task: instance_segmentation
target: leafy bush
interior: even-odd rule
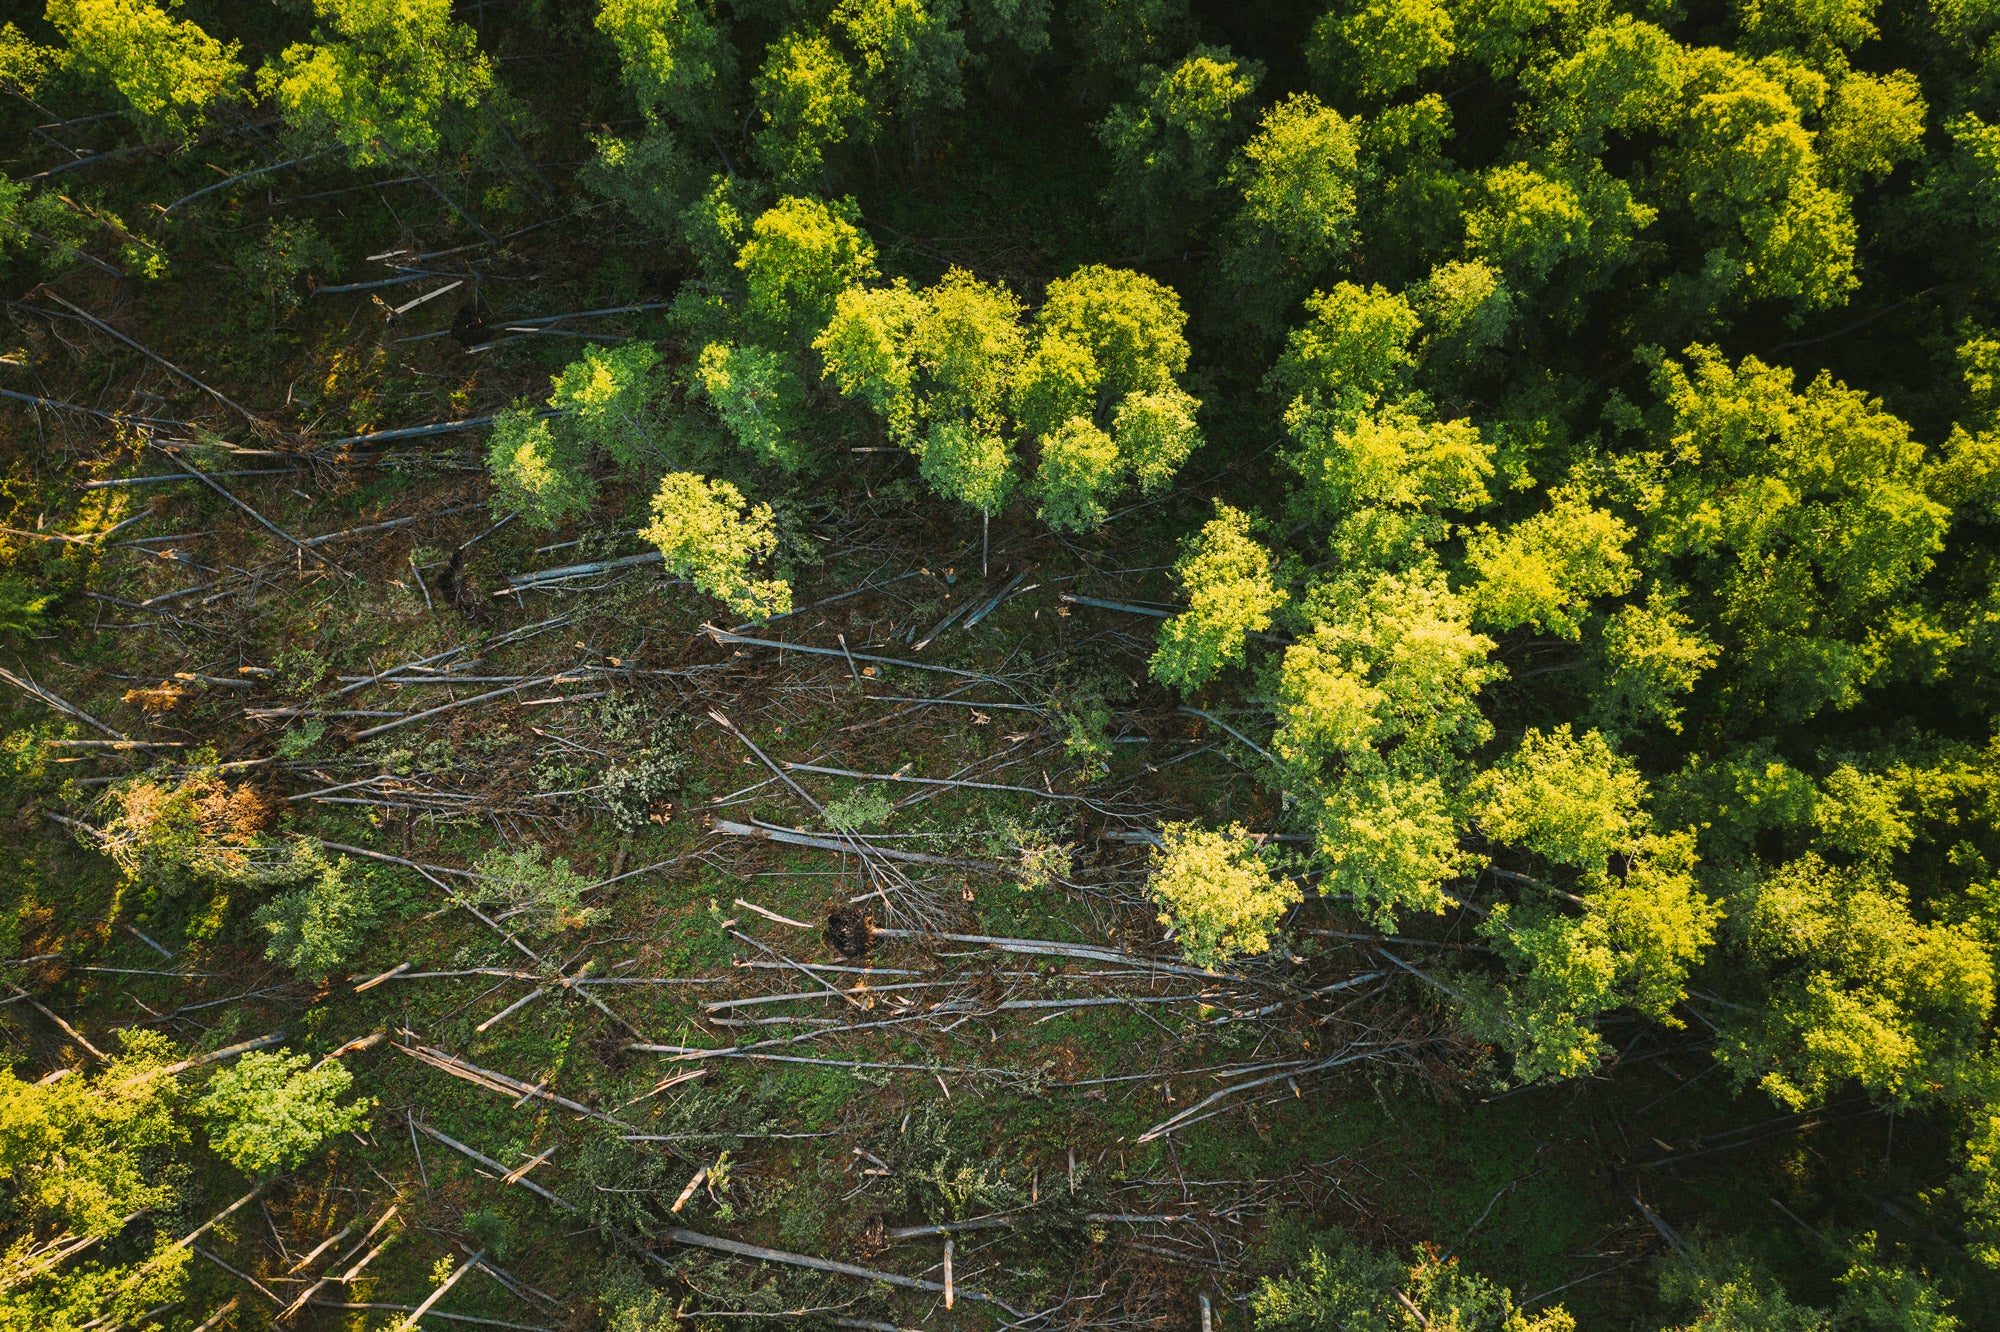
[[[252,919],[271,936],[265,956],[291,969],[302,980],[315,985],[325,979],[358,952],[364,934],[378,915],[372,874],[345,857],[326,859],[323,853],[314,852],[310,879],[305,884],[285,891],[257,908]]]
[[[572,871],[567,859],[553,856],[544,863],[542,848],[532,845],[524,850],[511,852],[497,847],[477,861],[474,868],[480,877],[468,894],[477,902],[501,908],[496,919],[541,935],[552,935],[590,923],[602,913],[582,905],[581,893],[590,881]]]
[[[827,822],[836,829],[851,831],[876,827],[887,821],[894,809],[894,802],[879,783],[859,783],[840,797],[824,805]]]
[[[1157,851],[1149,892],[1165,909],[1159,921],[1173,927],[1190,961],[1208,967],[1241,955],[1268,951],[1271,934],[1286,911],[1303,899],[1298,886],[1273,874],[1239,825],[1222,830],[1205,830],[1188,823],[1175,823],[1162,827],[1163,848]]]
[[[329,1137],[366,1126],[371,1102],[361,1101],[339,1104],[339,1098],[349,1090],[353,1077],[337,1059],[315,1064],[309,1055],[255,1050],[211,1077],[206,1092],[193,1108],[208,1122],[211,1144],[224,1159],[249,1175],[267,1175],[299,1165]]]

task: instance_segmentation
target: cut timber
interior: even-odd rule
[[[26,991],[17,985],[9,983],[8,988],[56,1025],[77,1044],[101,1062],[110,1063],[110,1057],[96,1047],[66,1021],[42,1004]]]
[[[98,731],[119,741],[129,741],[128,737],[106,725],[92,716],[32,682],[0,668],[0,678],[33,695],[53,709],[62,714],[83,722]]]
[[[151,1080],[156,1077],[173,1075],[226,1058],[279,1043],[285,1039],[286,1033],[282,1029],[261,1037],[229,1046],[142,1074],[119,1085],[117,1090],[122,1090]]]
[[[686,1246],[888,1284],[902,1288],[943,1294],[943,1284],[807,1255],[795,1254],[677,1228],[663,1232],[661,1238]],[[508,1173],[504,1166],[491,1158],[429,1126],[417,1124],[423,1132],[501,1177]],[[998,1298],[981,1292],[958,1290],[957,1297],[991,1305],[1018,1319],[1028,1316]],[[525,1177],[519,1183],[569,1213],[578,1211],[576,1205]],[[640,1255],[662,1267],[670,1267],[666,1260],[646,1250],[638,1240],[614,1231],[614,1235],[639,1251]]]
[[[397,1325],[401,1332],[408,1332],[417,1327],[423,1316],[468,1272],[478,1265],[485,1256],[486,1250],[482,1247],[457,1268],[439,1285],[403,1320]]]
[[[840,648],[822,648],[745,636],[720,629],[706,624],[703,629],[718,643],[747,645],[805,654],[844,658],[943,674],[983,681],[991,681],[995,678],[983,673],[933,664],[848,651]]]
[[[781,829],[757,826],[719,819],[713,825],[713,831],[721,835],[764,839],[781,843],[854,854],[856,848],[844,841]],[[904,851],[867,844],[867,854],[887,860],[989,870],[994,872],[1011,873],[1011,868],[987,862],[942,857],[920,852]]]
[[[370,979],[354,987],[354,993],[360,993],[383,983],[411,969],[414,964],[406,961],[393,968]]]
[[[634,1126],[600,1111],[505,1074],[472,1065],[441,1050],[398,1043],[395,1048],[421,1062],[487,1089],[515,1097],[521,1102],[531,1098],[542,1099],[613,1126],[635,1131]]]

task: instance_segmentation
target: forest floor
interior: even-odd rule
[[[347,1047],[373,1125],[271,1186],[212,1235],[188,1300],[280,1310],[309,1295],[300,1325],[414,1309],[452,1265],[485,1245],[488,1273],[455,1285],[433,1314],[471,1326],[580,1327],[635,1269],[709,1310],[818,1310],[850,1327],[1069,1326],[1193,1327],[1205,1296],[1220,1327],[1239,1327],[1267,1225],[1280,1216],[1338,1223],[1377,1242],[1433,1244],[1601,1327],[1634,1310],[1676,1231],[1725,1206],[1809,1247],[1785,1200],[1799,1153],[1869,1173],[1909,1144],[1856,1138],[1861,1103],[1753,1123],[1707,1053],[1633,1025],[1596,1078],[1502,1094],[1438,1002],[1454,955],[1478,942],[1461,916],[1391,939],[1326,900],[1308,901],[1273,954],[1221,972],[1187,966],[1143,893],[1151,836],[1180,818],[1275,831],[1281,814],[1253,736],[1177,704],[1144,674],[1175,548],[1221,478],[1200,474],[1077,541],[1025,526],[956,523],[916,500],[912,459],[860,440],[850,462],[782,510],[798,610],[763,626],[723,624],[717,605],[667,578],[636,537],[647,497],[608,477],[597,530],[541,533],[487,511],[477,429],[368,440],[374,430],[466,419],[543,383],[577,343],[533,333],[471,353],[449,336],[453,299],[385,320],[376,292],[320,294],[262,364],[216,362],[244,341],[196,303],[165,312],[68,280],[64,292],[103,326],[43,297],[13,307],[42,405],[4,408],[14,535],[70,593],[65,630],[23,646],[5,726],[160,748],[74,747],[4,785],[19,874],[19,981],[48,1012],[13,1011],[17,1058],[50,1069],[87,1058],[57,1016],[97,1045],[129,1026],[163,1029],[193,1053],[269,1037],[316,1056]],[[204,747],[260,801],[270,831],[308,834],[380,871],[383,915],[359,960],[316,989],[265,960],[249,894],[142,891],[61,825],[117,780]],[[588,917],[560,930],[479,902],[481,857],[536,846],[586,877]],[[504,299],[516,316],[642,303],[587,278]],[[395,1242],[354,1281],[316,1286],[393,1207]],[[246,1183],[212,1161],[187,1183],[194,1220],[234,1200]],[[560,326],[645,332],[645,311]]]

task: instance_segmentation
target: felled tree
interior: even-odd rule
[[[1240,825],[1212,831],[1189,823],[1172,823],[1161,828],[1163,847],[1156,852],[1147,891],[1164,909],[1159,922],[1171,926],[1189,959],[1198,966],[1211,967],[1242,955],[1268,952],[1271,935],[1287,910],[1303,899],[1297,885],[1272,873]]]
[[[199,130],[211,105],[240,96],[244,67],[238,59],[240,43],[220,43],[191,20],[173,18],[174,2],[164,5],[154,0],[49,0],[47,17],[69,43],[63,57],[69,66],[110,84],[126,101],[143,131],[158,138],[188,140]]]
[[[364,1099],[343,1105],[338,1100],[352,1085],[352,1076],[338,1060],[314,1061],[309,1055],[254,1050],[212,1076],[205,1093],[193,1109],[208,1122],[210,1142],[219,1155],[247,1175],[268,1176],[303,1163],[328,1137],[366,1126],[372,1103]]]
[[[319,26],[313,43],[292,44],[258,75],[259,90],[276,100],[289,124],[306,134],[341,144],[356,167],[394,159],[429,156],[440,146],[439,121],[449,107],[474,107],[492,86],[492,71],[471,27],[452,21],[450,0],[312,0]]]
[[[786,581],[753,578],[750,566],[774,553],[776,540],[773,512],[766,503],[748,507],[740,491],[726,481],[708,479],[692,473],[670,473],[662,481],[652,503],[653,522],[641,534],[662,550],[669,568],[738,613],[758,619],[790,612],[792,590]]]
[[[517,852],[495,847],[476,863],[479,878],[468,895],[478,902],[498,908],[497,921],[536,935],[551,936],[589,923],[602,914],[584,905],[581,894],[590,882],[574,871],[566,857],[554,856],[544,860],[542,849],[532,844]]]
[[[1189,600],[1188,609],[1162,623],[1150,669],[1153,677],[1188,694],[1198,690],[1225,667],[1243,663],[1248,634],[1270,628],[1273,613],[1288,600],[1288,594],[1274,583],[1269,552],[1252,537],[1250,516],[1218,501],[1215,516],[1185,548],[1174,570]]]

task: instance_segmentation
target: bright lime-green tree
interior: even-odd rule
[[[1359,137],[1353,123],[1309,93],[1293,93],[1265,112],[1257,129],[1229,166],[1226,182],[1238,199],[1227,221],[1221,264],[1234,305],[1248,301],[1255,307],[1241,312],[1248,322],[1272,324],[1282,321],[1315,277],[1348,253],[1353,243],[1361,167]]]
[[[580,440],[539,413],[518,406],[497,413],[487,447],[486,459],[489,479],[502,506],[520,513],[529,525],[549,529],[587,512],[597,495],[596,481],[584,471],[588,456]]]
[[[47,17],[68,43],[62,59],[70,67],[107,82],[125,99],[136,122],[152,137],[187,141],[200,129],[211,106],[243,95],[239,42],[221,43],[192,21],[172,16],[177,3],[154,0],[49,0]],[[30,57],[19,72],[9,76],[19,83],[24,74],[33,82],[34,65],[50,63]]]
[[[1981,1046],[1994,1001],[1993,959],[1988,945],[1963,926],[1920,922],[1911,912],[1906,889],[1871,866],[1837,867],[1811,852],[1777,867],[1730,904],[1728,932],[1758,986],[1757,1003],[1726,1012],[1720,1057],[1741,1082],[1753,1082],[1793,1109],[1820,1102],[1850,1080],[1885,1102],[1902,1106],[1926,1099],[1959,1078]]]
[[[1591,506],[1580,494],[1558,491],[1551,507],[1499,530],[1484,526],[1466,539],[1466,558],[1477,619],[1501,631],[1523,626],[1572,640],[1580,636],[1583,616],[1593,599],[1618,596],[1628,591],[1638,577],[1626,548],[1632,537],[1632,528],[1611,512]]]
[[[1449,8],[1437,0],[1368,0],[1363,5],[1333,7],[1316,23],[1306,53],[1326,91],[1344,93],[1359,103],[1375,102],[1406,88],[1452,57],[1456,50],[1455,27]]]
[[[846,139],[866,107],[848,62],[824,34],[788,33],[770,48],[753,82],[761,125],[753,140],[760,163],[785,187],[802,191],[816,188],[821,182],[826,152]]]
[[[1150,278],[1128,270],[1091,265],[1051,284],[1035,320],[1035,341],[1012,390],[1014,411],[1021,428],[1042,445],[1042,461],[1033,483],[1044,517],[1055,526],[1079,529],[1095,526],[1105,516],[1104,501],[1132,480],[1151,491],[1165,484],[1200,440],[1192,421],[1196,404],[1176,379],[1187,365],[1186,318],[1176,293]]]
[[[1007,289],[954,268],[937,284],[915,291],[902,281],[884,288],[853,288],[841,295],[834,318],[814,346],[824,358],[825,372],[845,395],[866,402],[881,417],[888,435],[920,455],[924,477],[938,493],[993,515],[1015,486],[1007,401],[1025,349],[1021,302]]]
[[[740,491],[730,483],[689,473],[672,473],[663,478],[652,501],[652,522],[641,535],[662,550],[669,569],[738,613],[760,619],[791,610],[791,587],[783,580],[754,578],[751,567],[772,554],[777,546],[773,512],[767,504],[748,506]]]
[[[740,447],[757,461],[791,470],[799,466],[805,456],[801,438],[803,387],[787,356],[761,347],[712,343],[703,349],[695,367],[692,388],[695,395],[707,401]]]
[[[625,82],[644,115],[701,125],[714,121],[717,109],[713,96],[716,86],[733,68],[733,52],[723,31],[716,26],[699,0],[599,0],[594,26],[616,46]]]
[[[1188,357],[1184,314],[1172,290],[1129,270],[1091,267],[1052,283],[1030,329],[1022,326],[1023,306],[1008,289],[954,269],[932,286],[848,287],[835,298],[833,315],[814,344],[830,380],[878,413],[889,436],[921,455],[924,476],[938,492],[992,515],[1015,486],[1013,440],[1020,437],[1041,453],[1032,489],[1047,522],[1074,531],[1102,523],[1107,499],[1134,485],[1149,493],[1166,485],[1200,441],[1196,400],[1178,385]]]
[[[1184,548],[1175,571],[1189,601],[1188,608],[1162,624],[1150,669],[1153,677],[1188,694],[1200,689],[1226,667],[1243,663],[1248,635],[1271,627],[1273,613],[1285,604],[1289,595],[1274,583],[1269,552],[1252,537],[1250,515],[1217,501],[1216,514]]]
[[[1656,833],[1645,809],[1646,787],[1634,764],[1595,730],[1576,736],[1566,723],[1546,733],[1531,727],[1515,748],[1473,780],[1468,789],[1473,824],[1524,887],[1513,901],[1496,903],[1479,927],[1511,972],[1504,987],[1468,977],[1468,1027],[1509,1052],[1515,1077],[1525,1080],[1574,1076],[1593,1069],[1606,1053],[1596,1020],[1613,1009],[1632,1008],[1665,1025],[1675,1026],[1688,975],[1710,946],[1720,911],[1696,886],[1694,835]]]
[[[803,346],[811,343],[835,312],[839,294],[876,276],[875,250],[868,238],[854,225],[857,214],[851,203],[829,204],[816,199],[793,196],[783,199],[752,222],[736,262],[747,289],[747,313],[765,336]]]
[[[964,105],[963,73],[970,57],[960,7],[949,0],[839,0],[833,19],[858,57],[861,74],[860,85],[871,129],[877,132],[899,122],[911,145],[913,160],[920,160],[921,145],[935,137],[939,124]]]
[[[1147,891],[1163,909],[1159,923],[1171,926],[1188,958],[1199,966],[1214,966],[1240,956],[1267,952],[1283,915],[1303,898],[1298,885],[1273,873],[1243,829],[1238,824],[1214,831],[1183,822],[1162,827],[1162,846],[1156,853]]]
[[[562,426],[584,447],[600,450],[622,466],[637,467],[651,459],[658,431],[653,411],[660,388],[652,379],[660,357],[651,342],[632,341],[605,348],[593,347],[552,378],[547,404],[559,413]]]
[[[174,1056],[167,1040],[157,1034],[135,1029],[121,1034],[122,1051],[100,1072],[29,1081],[0,1070],[0,1174],[11,1203],[0,1242],[0,1326],[75,1332],[112,1320],[143,1327],[147,1313],[180,1298],[193,1255],[163,1227],[147,1226],[148,1213],[168,1214],[178,1194],[168,1162],[188,1137],[181,1088],[166,1070]]]
[[[293,44],[257,75],[261,91],[275,99],[290,124],[302,133],[341,144],[355,166],[429,156],[440,147],[440,121],[451,109],[475,107],[492,86],[492,70],[470,27],[453,20],[450,0],[312,0],[319,24],[314,42]]]
[[[1575,1322],[1559,1305],[1531,1315],[1519,1308],[1509,1291],[1430,1247],[1417,1247],[1407,1263],[1386,1252],[1370,1249],[1339,1230],[1306,1235],[1293,1228],[1280,1232],[1280,1244],[1289,1260],[1280,1273],[1258,1279],[1248,1305],[1256,1332],[1408,1332],[1415,1328],[1444,1332],[1574,1332]]]
[[[1271,745],[1314,830],[1316,854],[1329,866],[1326,886],[1385,922],[1401,910],[1440,910],[1445,883],[1472,865],[1463,843],[1466,756],[1492,734],[1477,701],[1481,688],[1506,673],[1489,659],[1494,643],[1471,628],[1469,609],[1434,568],[1420,566],[1405,572],[1351,573],[1312,589],[1301,608],[1309,627],[1284,653],[1275,684],[1278,728]]]
[[[1733,367],[1712,349],[1695,347],[1684,362],[1662,361],[1654,381],[1672,415],[1637,500],[1648,532],[1639,560],[1680,577],[1714,609],[1713,633],[1733,696],[1792,717],[1808,716],[1828,705],[1850,706],[1873,677],[1896,657],[1899,637],[1923,628],[1893,613],[1930,568],[1946,533],[1946,511],[1924,491],[1924,449],[1906,424],[1873,399],[1823,374],[1799,392],[1792,372],[1748,357]]]
[[[315,1062],[309,1055],[254,1050],[212,1076],[204,1095],[194,1105],[195,1112],[207,1121],[211,1145],[225,1160],[248,1175],[268,1176],[303,1163],[330,1137],[366,1126],[372,1103],[364,1099],[341,1104],[339,1099],[351,1088],[352,1076],[336,1058]]]

